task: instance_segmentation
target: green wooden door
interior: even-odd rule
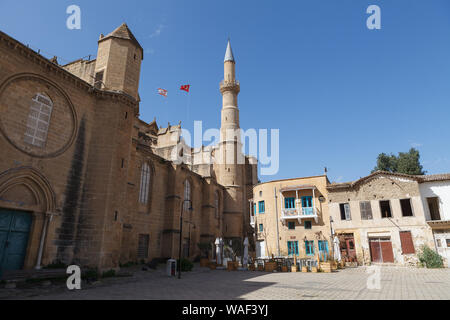
[[[22,269],[26,252],[28,242],[28,238],[31,224],[31,214],[24,212],[0,209],[0,271]]]

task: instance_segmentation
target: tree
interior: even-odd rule
[[[397,157],[393,154],[388,155],[384,153],[379,154],[377,158],[377,164],[372,172],[379,171],[379,170],[384,171],[414,175],[423,175],[426,173],[420,163],[420,154],[418,150],[414,148],[410,148],[409,152],[399,152]]]
[[[377,164],[375,168],[373,169],[372,173],[376,171],[380,171],[397,172],[397,164],[398,160],[396,156],[392,154],[388,155],[384,153],[382,153],[378,155],[377,160]]]

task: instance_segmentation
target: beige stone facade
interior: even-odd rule
[[[377,172],[353,182],[330,184],[328,188],[330,214],[333,220],[333,227],[336,233],[340,238],[342,254],[351,260],[350,256],[356,257],[358,264],[385,263],[392,263],[402,265],[416,265],[418,261],[417,254],[421,246],[427,244],[430,248],[434,248],[432,232],[425,218],[423,205],[419,188],[421,177],[383,172]]]
[[[98,45],[98,57],[94,60],[78,60],[63,67],[47,59],[0,31],[0,151],[0,218],[5,218],[3,228],[0,220],[0,235],[10,236],[13,232],[10,221],[18,221],[20,214],[24,223],[20,232],[24,244],[21,268],[41,267],[56,262],[96,267],[103,269],[116,268],[122,263],[159,258],[178,257],[180,230],[180,214],[184,202],[182,246],[183,254],[193,259],[200,254],[197,244],[201,242],[211,242],[217,237],[244,239],[249,230],[248,188],[257,181],[256,164],[247,156],[243,165],[232,163],[223,172],[210,160],[218,147],[193,149],[183,145],[180,125],[159,127],[155,121],[147,123],[139,119],[139,81],[143,50],[127,26],[123,24],[107,36],[101,35]]]
[[[297,255],[302,258],[317,258],[319,253],[330,255],[332,250],[330,241],[331,233],[329,220],[327,186],[329,182],[326,175],[273,181],[257,184],[253,189],[253,197],[249,204],[252,209],[251,221],[254,228],[256,244],[256,257],[287,256]]]

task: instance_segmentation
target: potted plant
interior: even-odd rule
[[[295,272],[299,271],[297,269],[297,258],[295,254],[294,257],[294,263],[291,267],[291,272]]]
[[[320,263],[320,268],[322,272],[328,273],[332,272],[333,267],[333,261],[329,259],[329,260],[321,262]]]
[[[209,262],[209,265],[208,265],[211,270],[215,270],[217,266],[218,265],[214,262]]]
[[[277,269],[277,264],[275,260],[274,261],[274,257],[272,254],[272,258],[269,261],[265,263],[264,268],[265,266],[265,271],[268,272],[272,272]]]

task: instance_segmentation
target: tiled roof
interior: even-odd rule
[[[348,188],[354,187],[361,183],[370,179],[378,175],[386,175],[404,178],[415,180],[419,183],[435,181],[441,181],[450,180],[450,173],[430,175],[412,175],[399,173],[395,173],[384,171],[377,171],[367,176],[354,181],[341,183],[332,183],[326,187],[331,190],[335,189]]]
[[[450,173],[444,173],[442,174],[427,175],[419,176],[422,182],[426,182],[439,181],[443,181],[450,180]]]

